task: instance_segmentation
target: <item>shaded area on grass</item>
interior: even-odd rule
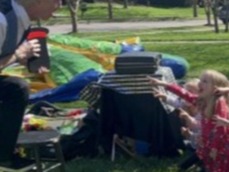
[[[138,159],[138,160],[131,159],[130,157],[124,157],[118,158],[115,162],[111,162],[109,158],[110,157],[98,157],[93,159],[89,159],[85,158],[73,161],[68,163],[67,172],[74,172],[78,171],[79,172],[109,172],[176,172],[177,170],[176,166],[175,166],[178,161],[178,159],[177,158],[173,159],[168,159],[164,158],[159,160],[159,159],[153,157],[143,158],[143,157]]]

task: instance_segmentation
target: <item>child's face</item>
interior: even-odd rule
[[[192,93],[194,94],[198,94],[199,93],[199,89],[197,85],[192,85],[188,84],[186,85],[185,86],[186,90],[187,90]]]
[[[199,87],[199,96],[203,98],[205,98],[212,94],[213,92],[213,86],[211,78],[205,74],[206,75],[202,75],[200,78]]]

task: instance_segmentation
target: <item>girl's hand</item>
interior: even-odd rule
[[[148,78],[150,83],[154,86],[166,86],[167,84],[167,83],[156,78],[149,76],[146,77]]]
[[[181,127],[181,132],[182,136],[186,138],[186,139],[191,138],[189,137],[193,134],[192,133],[189,129],[185,127]]]
[[[227,87],[215,87],[214,90],[214,94],[218,96],[225,94],[227,94],[229,92],[229,88]]]
[[[227,126],[228,128],[229,124],[229,120],[225,118],[223,118],[217,115],[215,115],[211,118],[214,120],[215,125],[219,126],[223,126],[223,127]]]
[[[35,56],[35,57],[39,57],[40,55],[39,53],[41,50],[39,42],[37,39],[33,39],[33,40],[26,41],[21,44],[17,49],[15,52],[16,61],[23,65],[27,64],[28,59]]]
[[[217,154],[217,150],[215,149],[211,149],[209,156],[214,160],[216,159]]]
[[[179,113],[180,111],[179,116],[180,118],[186,120],[188,118],[189,114],[184,110],[180,108],[179,109]]]
[[[154,97],[158,98],[163,101],[166,101],[167,97],[166,94],[165,94],[162,92],[156,89],[153,89],[153,93]]]

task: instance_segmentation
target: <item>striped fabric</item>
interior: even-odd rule
[[[107,73],[102,76],[101,77],[97,83],[92,83],[88,85],[81,91],[80,95],[80,99],[85,101],[89,103],[89,105],[93,107],[97,106],[101,95],[100,96],[101,90],[102,88],[111,89],[118,92],[122,94],[152,94],[152,88],[153,88],[149,81],[150,80],[146,77],[149,76],[156,77],[164,80],[170,83],[176,83],[176,81],[172,72],[170,68],[166,67],[159,67],[155,74],[150,75],[146,74],[117,74],[113,71]],[[158,89],[163,92],[166,92],[163,87],[159,87]],[[164,105],[165,109],[169,109],[165,103]],[[167,93],[170,94],[172,93]]]
[[[141,94],[152,93],[152,87],[149,83],[149,78],[148,80],[147,75],[140,74],[130,75],[119,75],[112,72],[113,73],[108,73],[103,76],[102,77],[100,83],[103,87],[109,88],[121,93],[126,94]],[[152,76],[161,78],[160,75],[150,75]]]

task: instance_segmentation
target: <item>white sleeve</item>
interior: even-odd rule
[[[166,99],[166,103],[174,107],[175,108],[182,108],[183,106],[183,104],[180,98],[179,97],[175,97],[171,96],[168,95]]]
[[[0,55],[2,52],[2,47],[6,37],[6,33],[7,23],[5,18],[3,14],[1,12],[0,14]]]

